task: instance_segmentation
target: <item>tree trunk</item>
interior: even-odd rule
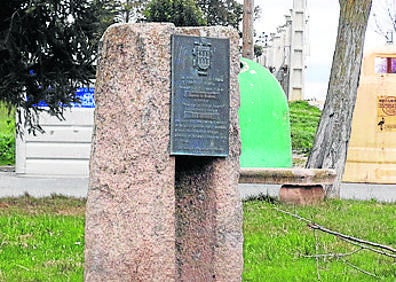
[[[244,0],[243,11],[243,37],[242,56],[245,58],[253,60],[254,58],[254,53],[253,24],[254,2],[253,0]]]
[[[321,118],[316,135],[315,141],[306,165],[307,168],[331,168],[336,170],[337,176],[334,184],[326,186],[326,196],[329,198],[339,198],[340,194],[340,187],[345,165],[347,155],[348,143],[350,138],[352,117],[355,104],[362,60],[365,33],[371,8],[372,0],[339,0],[340,6],[340,14],[337,38],[327,95]]]

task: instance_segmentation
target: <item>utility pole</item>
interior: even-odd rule
[[[242,56],[245,58],[253,60],[254,58],[254,49],[253,28],[253,24],[254,4],[254,0],[244,0],[243,9],[244,9],[243,16],[243,37]]]

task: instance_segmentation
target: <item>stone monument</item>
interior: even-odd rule
[[[85,236],[85,281],[240,281],[243,267],[242,248],[243,241],[242,226],[242,206],[239,198],[238,187],[240,146],[238,121],[239,93],[237,77],[239,71],[238,34],[235,30],[223,27],[207,27],[175,28],[173,24],[120,24],[112,26],[104,33],[102,55],[97,69],[95,124],[91,151],[89,189],[88,193]],[[227,92],[227,123],[215,121],[225,107],[215,104],[195,106],[185,101],[183,113],[187,117],[198,121],[190,127],[178,124],[178,118],[173,114],[178,103],[175,99],[175,86],[180,80],[186,96],[199,99],[201,104],[221,93]],[[198,80],[204,83],[205,87],[190,87],[187,81],[193,77],[172,78],[174,72],[183,61],[175,61],[171,44],[178,41],[177,36],[189,36],[194,46],[185,48],[186,66],[194,66]],[[212,41],[219,38],[228,40],[230,53],[226,54],[229,76],[227,82],[220,74],[214,75],[217,65],[210,65],[212,58],[221,55]],[[185,133],[181,145],[181,151],[172,147],[180,132]],[[190,146],[188,142],[196,143],[200,150],[191,152],[185,151],[183,146]],[[199,146],[209,137],[203,149]],[[206,129],[206,124],[212,124],[212,128]],[[222,136],[225,126],[227,137]],[[221,84],[228,83],[226,90]]]

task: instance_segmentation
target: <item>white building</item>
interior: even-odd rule
[[[282,85],[289,101],[304,99],[304,80],[306,65],[306,58],[308,54],[308,23],[307,0],[293,0],[293,9],[290,9],[290,14],[285,16],[285,23],[277,28],[276,32],[269,35],[261,34],[256,40],[256,44],[263,45],[263,55],[256,60],[272,71]]]

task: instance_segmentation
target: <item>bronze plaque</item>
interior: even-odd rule
[[[172,89],[171,112],[171,127],[170,150],[172,155],[211,156],[226,157],[229,153],[229,114],[230,102],[229,91],[230,77],[229,39],[214,38],[173,35],[172,42]]]

